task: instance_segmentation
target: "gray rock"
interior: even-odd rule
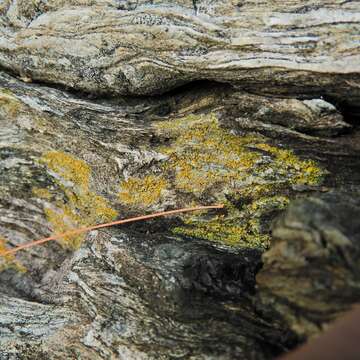
[[[294,253],[295,266],[289,258],[294,240],[293,235],[282,237],[284,225],[276,225],[272,233],[284,243],[279,249],[289,249],[279,257],[277,241],[269,250],[271,222],[292,198],[332,188],[359,189],[359,150],[337,138],[326,140],[291,130],[297,135],[287,141],[238,129],[235,104],[242,107],[248,99],[272,105],[280,113],[282,100],[266,100],[222,86],[196,87],[158,98],[94,100],[76,97],[64,91],[22,82],[1,72],[0,77],[0,228],[2,248],[9,248],[54,232],[122,217],[193,204],[225,202],[228,211],[223,214],[212,213],[164,219],[90,233],[84,238],[72,238],[19,252],[15,258],[2,259],[0,275],[1,296],[0,315],[0,358],[57,359],[79,357],[86,359],[165,359],[178,358],[201,359],[269,359],[320,331],[317,324],[325,325],[357,300],[356,225],[350,226],[350,218],[357,219],[358,207],[344,197],[310,201],[311,212],[295,204],[281,218],[290,218],[303,229],[299,244],[316,255],[304,274],[311,274],[311,283],[303,277],[303,252]],[[195,170],[184,183],[171,168],[186,169],[187,161],[192,161]],[[324,238],[306,236],[309,226],[315,227]],[[240,157],[241,172],[225,159]],[[334,210],[333,218],[326,219],[326,211]],[[307,217],[313,211],[316,223]],[[301,288],[295,285],[300,281],[305,283]],[[263,252],[264,268],[260,271]],[[296,156],[301,148],[302,158]]]
[[[302,100],[294,99],[286,99],[274,97],[266,97],[240,92],[227,99],[227,106],[223,116],[225,122],[227,118],[234,119],[230,126],[236,126],[246,130],[250,130],[261,131],[268,135],[274,135],[275,138],[282,134],[291,137],[296,137],[309,138],[305,135],[326,137],[335,136],[350,130],[351,126],[344,121],[343,117],[337,109],[331,104],[321,99]]]
[[[55,233],[141,214],[203,204],[224,203],[224,211],[184,215],[91,232],[85,236],[68,237],[0,259],[0,359],[189,359],[193,360],[270,359],[319,333],[359,299],[359,238],[360,148],[356,119],[348,115],[360,105],[358,37],[360,27],[359,2],[277,2],[200,0],[156,1],[74,0],[7,0],[0,2],[0,222],[0,251]],[[124,97],[119,95],[158,95],[153,97]]]
[[[349,304],[357,302],[360,295],[358,288],[359,270],[359,224],[358,220],[360,213],[359,193],[349,194],[329,192],[320,196],[296,200],[288,208],[275,222],[272,229],[273,239],[272,248],[263,256],[264,266],[257,278],[259,293],[264,303],[273,305],[299,337],[313,336],[318,333],[318,327],[335,318],[347,309]]]
[[[332,1],[319,5],[318,1],[307,1],[305,6],[294,1],[284,3],[217,1],[108,1],[102,0],[90,1],[76,0],[16,1],[6,0],[1,6],[0,64],[28,81],[37,81],[56,84],[82,91],[99,94],[150,94],[161,93],[185,83],[205,79],[231,83],[241,87],[264,93],[281,94],[304,94],[331,95],[353,104],[359,100],[359,66],[358,39],[360,15],[358,3]]]

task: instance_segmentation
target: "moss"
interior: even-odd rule
[[[159,176],[150,175],[142,178],[138,178],[132,177],[125,181],[120,184],[121,189],[118,196],[121,202],[128,205],[141,207],[145,206],[149,206],[159,201],[161,197],[167,186],[167,181],[163,177]]]
[[[54,200],[60,196],[46,189],[33,188],[33,194],[45,201],[45,212],[47,219],[52,226],[54,233],[62,233],[71,230],[80,226],[86,226],[93,225],[97,223],[111,221],[117,216],[117,212],[111,208],[107,200],[100,196],[90,190],[91,168],[83,161],[75,158],[69,154],[58,152],[50,152],[45,154],[41,160],[54,175],[59,188],[64,193],[64,198],[60,200]],[[83,234],[79,235],[64,237],[60,242],[65,248],[76,249],[80,246],[86,235]],[[72,183],[72,185],[68,184],[64,180]]]
[[[26,272],[26,268],[17,260],[16,259],[14,255],[10,254],[2,257],[0,257],[0,272],[5,270],[8,269],[14,269],[19,272]],[[6,245],[7,241],[5,239],[1,238],[0,239],[0,254],[8,250],[7,246]]]

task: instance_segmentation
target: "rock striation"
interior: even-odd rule
[[[357,1],[308,1],[300,4],[295,0],[274,2],[199,0],[156,1],[50,0],[20,1],[6,0],[1,3],[1,22],[0,65],[29,81],[37,81],[55,84],[89,93],[104,94],[152,94],[161,93],[182,84],[204,79],[230,83],[256,92],[289,95],[313,94],[331,96],[355,105],[359,100],[359,73],[360,55],[358,49],[360,23],[360,9]]]
[[[0,359],[189,359],[194,360],[271,359],[318,335],[359,300],[359,219],[360,211],[359,52],[360,9],[357,1],[284,1],[280,2],[196,0],[161,1],[69,0],[4,0],[0,5],[0,252],[32,240],[76,228],[152,212],[197,205],[224,203],[224,210],[169,217],[70,237],[0,258]]]

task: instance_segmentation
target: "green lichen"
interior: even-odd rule
[[[146,207],[152,205],[160,200],[162,195],[166,189],[167,183],[165,179],[160,176],[149,175],[142,178],[131,177],[125,181],[120,184],[120,191],[118,195],[121,202],[128,205],[140,207]]]
[[[50,152],[45,154],[41,160],[55,177],[55,180],[64,195],[60,200],[58,194],[53,194],[49,189],[33,188],[33,194],[37,197],[47,201],[44,209],[47,219],[52,226],[53,230],[56,234],[65,232],[81,226],[86,226],[93,225],[97,223],[111,221],[117,216],[117,212],[111,208],[107,200],[90,190],[91,168],[83,161],[75,158],[69,154],[61,152]],[[84,239],[85,234],[77,235],[63,237],[60,242],[66,248],[73,249],[77,249],[81,244]]]

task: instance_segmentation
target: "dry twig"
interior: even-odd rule
[[[220,209],[224,207],[224,205],[214,205],[210,206],[204,206],[178,209],[169,211],[162,212],[146,215],[125,219],[114,221],[109,223],[94,225],[94,226],[78,228],[64,233],[56,234],[46,238],[41,239],[27,243],[6,251],[0,252],[0,256],[6,256],[11,255],[21,250],[42,244],[50,241],[57,240],[66,236],[76,235],[82,233],[88,232],[93,230],[115,226],[133,222],[146,220],[154,218],[177,214],[181,213],[197,211],[215,209]]]

